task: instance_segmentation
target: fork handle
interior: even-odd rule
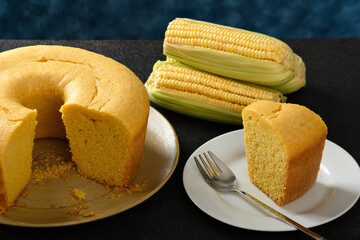
[[[319,235],[286,216],[280,213],[274,209],[259,200],[247,193],[243,191],[237,189],[233,189],[233,190],[246,200],[250,202],[259,208],[263,209],[264,210],[271,215],[287,224],[296,228],[307,234],[315,239],[321,240],[325,240],[325,238]]]

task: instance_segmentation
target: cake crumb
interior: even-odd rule
[[[0,214],[4,216],[8,216],[10,214],[8,210],[5,208],[0,207]]]
[[[61,173],[59,174],[61,179],[65,181],[67,180],[67,176],[63,173]]]
[[[66,182],[67,178],[64,172],[71,169],[75,168],[75,163],[71,161],[66,161],[65,157],[64,156],[56,155],[49,153],[38,156],[33,162],[33,171],[32,175],[35,182],[38,182],[45,181],[45,183],[50,183],[53,179],[58,178],[60,178]]]
[[[85,200],[86,198],[86,194],[82,191],[76,188],[73,188],[71,192],[71,195],[76,198],[80,201]]]
[[[73,216],[77,216],[81,214],[81,211],[78,209],[76,208],[72,210],[67,210],[66,209],[65,214]]]
[[[77,207],[79,210],[88,209],[89,207],[89,205],[84,204],[81,204],[77,205]]]
[[[91,212],[83,214],[83,217],[90,217],[95,216],[95,213],[94,212]]]
[[[75,208],[72,210],[67,210],[66,209],[65,214],[73,216],[77,216],[81,215],[81,211],[85,209],[88,209],[89,207],[88,205],[79,203],[75,205],[74,204]]]
[[[15,206],[18,207],[24,207],[28,204],[25,202],[17,203],[19,202],[15,203]]]
[[[21,197],[25,197],[24,198],[28,196],[28,191],[24,191],[21,195],[23,196]]]
[[[69,198],[71,199],[71,206],[72,206],[76,207],[72,210],[67,210],[66,209],[65,214],[73,216],[78,216],[82,215],[82,210],[90,208],[89,207],[89,205],[81,203],[83,202],[81,201],[86,199],[86,193],[76,188],[73,188],[70,192]]]
[[[150,181],[149,180],[145,180],[140,184],[136,183],[134,184],[122,187],[113,187],[106,185],[104,186],[106,187],[108,192],[105,196],[106,199],[122,198],[122,195],[121,193],[125,193],[127,195],[132,195],[137,196],[142,195],[142,190],[143,192],[146,188],[146,184]]]

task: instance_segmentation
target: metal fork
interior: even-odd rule
[[[209,154],[203,153],[203,158],[201,154],[199,156],[201,163],[196,156],[194,158],[196,165],[205,181],[213,188],[218,191],[230,191],[235,192],[248,201],[277,219],[278,219],[289,225],[294,227],[314,238],[320,240],[325,238],[319,235],[284,215],[262,202],[245,192],[237,189],[237,181],[236,177],[228,166],[221,161],[217,156],[210,151],[207,152]],[[211,161],[208,156],[208,154],[211,158]]]

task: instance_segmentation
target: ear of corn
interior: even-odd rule
[[[249,84],[245,84],[228,78],[218,76],[201,71],[175,61],[158,61],[154,66],[153,71],[145,84],[147,90],[151,101],[161,106],[174,111],[197,118],[219,122],[234,124],[242,124],[241,112],[243,108],[253,102],[264,99],[281,102],[284,102],[286,98],[279,92],[262,87]]]
[[[301,58],[295,54],[289,46],[283,42],[275,38],[258,33],[230,27],[189,19],[184,19],[178,18],[169,23],[165,36],[163,48],[164,54],[176,60],[196,68],[219,75],[243,81],[271,87],[279,90],[285,93],[290,93],[296,91],[305,85],[305,66]]]

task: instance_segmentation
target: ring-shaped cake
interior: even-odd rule
[[[99,54],[78,48],[46,45],[38,45],[18,48],[0,53],[0,206],[7,207],[13,203],[29,182],[31,177],[32,151],[35,138],[55,138],[68,139],[73,159],[80,173],[99,182],[112,186],[127,186],[135,176],[142,156],[142,152],[145,139],[149,109],[149,99],[143,84],[133,72],[123,65],[114,60]]]

